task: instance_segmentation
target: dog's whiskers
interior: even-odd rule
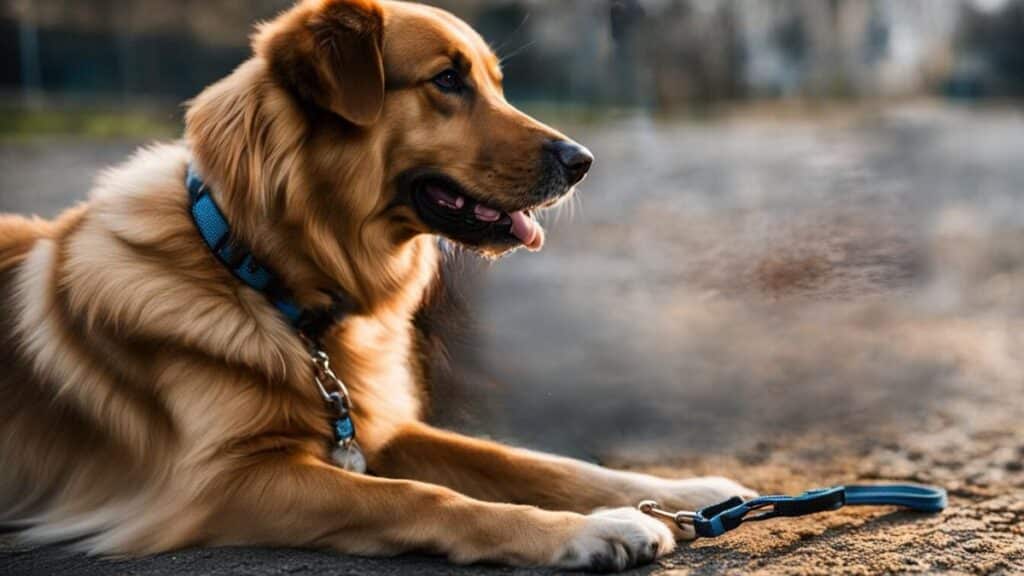
[[[509,33],[505,39],[497,45],[492,47],[492,49],[495,54],[499,54],[499,60],[503,60],[499,53],[503,49],[506,47],[527,22],[531,16],[531,12],[527,12],[521,22]]]
[[[582,216],[583,208],[583,201],[582,197],[578,194],[573,194],[573,195],[570,201],[570,221],[574,221],[578,211]]]
[[[533,47],[538,41],[534,40],[529,42],[517,49],[513,51],[507,55],[500,57],[500,62],[503,64],[518,55]]]

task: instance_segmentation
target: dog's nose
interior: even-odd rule
[[[594,158],[591,152],[586,148],[574,142],[565,140],[551,142],[548,147],[557,159],[560,165],[565,169],[570,185],[574,185],[580,182],[588,172],[593,164]]]

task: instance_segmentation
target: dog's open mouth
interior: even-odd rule
[[[423,222],[441,234],[455,241],[474,247],[487,247],[510,248],[521,245],[532,251],[540,250],[544,243],[544,231],[530,210],[507,212],[488,205],[470,196],[457,184],[444,177],[434,176],[420,179],[414,184],[412,192],[412,203]]]

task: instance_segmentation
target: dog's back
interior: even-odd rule
[[[30,361],[24,352],[25,342],[19,337],[18,328],[22,312],[18,296],[25,288],[18,284],[26,266],[31,266],[32,252],[44,249],[43,243],[51,244],[80,220],[86,209],[84,205],[68,211],[54,221],[0,213],[0,368],[0,451],[4,456],[4,465],[0,473],[0,523],[30,527],[35,516],[44,511],[45,502],[63,487],[67,487],[77,473],[72,466],[76,450],[89,445],[92,434],[67,407],[59,404],[39,386]]]
[[[13,298],[18,267],[27,257],[36,243],[52,234],[53,223],[39,219],[3,214],[0,218],[0,363],[4,368],[4,374],[0,376],[0,392],[5,397],[0,413],[6,423],[28,404],[26,395],[32,392],[31,387],[25,385],[25,380],[31,377],[19,356],[18,345],[15,338],[16,314]],[[14,494],[23,492],[27,479],[22,478],[20,466],[12,476],[9,469],[7,474],[0,475],[0,503],[3,507],[0,521],[9,522],[17,519],[22,510],[12,512],[19,502],[12,499]],[[16,465],[8,462],[8,469]]]
[[[6,279],[12,269],[24,259],[36,241],[49,235],[53,226],[50,222],[36,218],[30,219],[14,215],[0,214],[0,278]]]

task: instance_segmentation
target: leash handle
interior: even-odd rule
[[[717,537],[735,529],[745,522],[760,521],[781,517],[799,517],[839,509],[845,506],[876,505],[886,505],[897,506],[924,513],[936,513],[944,510],[948,503],[947,492],[937,487],[909,484],[887,484],[883,485],[851,485],[811,490],[797,496],[771,495],[745,501],[738,497],[692,512],[668,512],[660,509],[654,501],[646,501],[640,504],[639,509],[646,514],[673,520],[681,527],[692,526],[699,537]]]
[[[851,485],[845,487],[847,505],[891,505],[898,506],[924,513],[937,513],[943,511],[948,505],[948,497],[946,491],[937,487],[908,484],[892,484],[888,485]]]

